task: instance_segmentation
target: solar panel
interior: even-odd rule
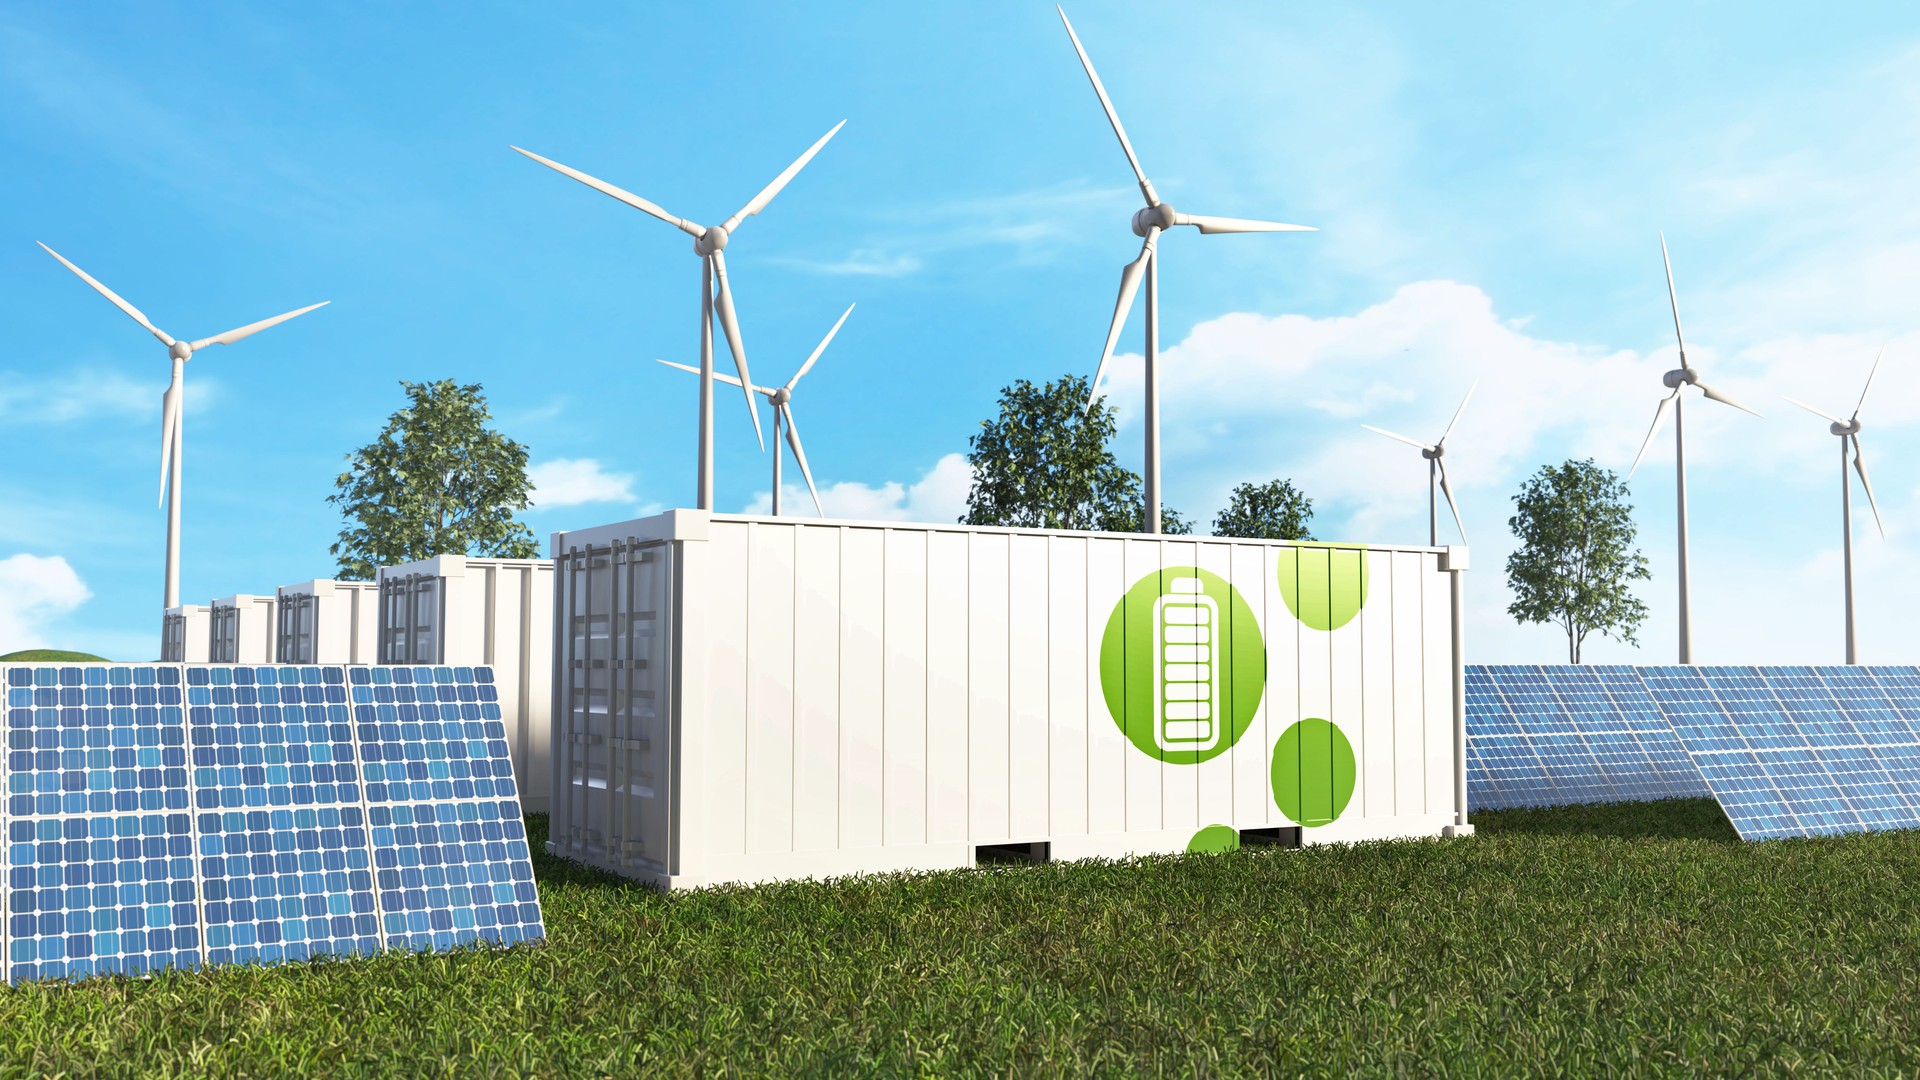
[[[446,948],[477,939],[507,943],[540,938],[544,929],[491,669],[117,665],[0,669],[8,744],[5,775],[6,886],[0,893],[0,940],[9,981],[371,952],[385,947]]]
[[[1571,666],[1468,666],[1466,677],[1469,747],[1469,806],[1496,808],[1657,799],[1707,794],[1706,787],[1632,669]]]

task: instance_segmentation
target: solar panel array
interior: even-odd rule
[[[1470,805],[1489,808],[1705,795],[1716,797],[1743,839],[1920,827],[1920,667],[1538,667],[1494,666],[1467,669]]]
[[[1710,792],[1684,746],[1678,740],[1634,668],[1621,666],[1478,665],[1466,669],[1469,806],[1487,809],[1708,796]]]
[[[0,949],[9,981],[362,953],[393,947],[441,949],[476,940],[510,943],[540,938],[544,931],[492,673],[488,668],[100,665],[0,668],[8,747],[4,775],[5,888],[0,890]]]

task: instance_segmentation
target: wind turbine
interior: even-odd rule
[[[1158,321],[1158,275],[1157,240],[1163,231],[1182,224],[1196,227],[1201,233],[1300,232],[1318,231],[1311,227],[1244,219],[1196,215],[1178,212],[1160,198],[1144,172],[1099,77],[1062,9],[1056,5],[1075,49],[1137,179],[1147,205],[1132,217],[1132,231],[1144,239],[1140,256],[1123,269],[1118,297],[1098,368],[1093,379],[1087,409],[1091,409],[1103,371],[1112,354],[1144,274],[1145,282],[1145,431],[1144,514],[1148,533],[1161,532],[1159,458],[1159,422],[1157,380]]]
[[[212,344],[230,344],[330,303],[324,301],[208,337],[191,341],[177,340],[155,326],[144,314],[94,278],[43,243],[38,245],[167,346],[172,363],[171,383],[163,395],[163,421],[160,472],[160,497],[165,499],[168,514],[165,561],[164,608],[178,607],[179,536],[180,532],[184,411],[184,366],[194,353]]]
[[[1464,528],[1446,474],[1443,461],[1445,443],[1477,386],[1477,379],[1467,393],[1442,436],[1436,443],[1431,445],[1370,425],[1360,425],[1366,429],[1421,449],[1422,456],[1430,462],[1430,546],[1437,546],[1437,503],[1434,490],[1436,479],[1439,490],[1444,494],[1454,517],[1463,542],[1465,542]]]
[[[1673,413],[1676,429],[1676,478],[1678,550],[1679,632],[1679,664],[1692,664],[1685,472],[1683,405],[1682,392],[1687,385],[1697,386],[1706,398],[1726,404],[1759,417],[1756,411],[1711,388],[1699,380],[1698,372],[1687,363],[1670,262],[1663,231],[1660,236],[1681,366],[1664,374],[1662,383],[1673,391],[1660,402],[1651,428],[1629,471],[1630,479],[1651,442],[1660,429],[1669,411]]]
[[[793,418],[791,403],[794,387],[812,367],[849,316],[855,305],[850,304],[848,308],[815,348],[800,368],[786,384],[778,388],[752,386],[751,391],[766,396],[775,409],[775,444],[773,450],[772,481],[772,512],[775,517],[780,515],[782,453],[779,445],[784,421],[786,439],[796,458],[820,517],[824,514]],[[700,368],[658,359],[661,364],[700,375]],[[729,384],[740,385],[739,381],[724,373],[713,376]]]
[[[740,378],[725,380],[741,385],[762,451],[766,445],[751,391],[747,357],[741,337],[723,252],[732,234],[745,219],[759,213],[847,122],[843,119],[721,225],[707,227],[676,216],[644,198],[517,146],[510,147],[525,156],[577,180],[613,198],[681,229],[694,238],[693,249],[702,260],[702,283],[700,351],[702,377],[699,404],[697,508],[712,508],[713,469],[712,444],[713,323],[716,312]]]
[[[1843,421],[1809,405],[1791,398],[1785,400],[1830,421],[1829,432],[1841,438],[1841,461],[1845,610],[1845,662],[1849,665],[1857,664],[1856,633],[1853,576],[1853,547],[1852,542],[1850,480],[1847,474],[1847,449],[1850,441],[1853,451],[1852,465],[1858,473],[1883,540],[1884,530],[1861,454],[1858,434],[1862,428],[1859,415],[1884,352],[1883,348],[1875,361],[1859,401],[1851,417]]]

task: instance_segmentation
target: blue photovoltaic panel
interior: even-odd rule
[[[1671,798],[1708,794],[1707,788],[1631,668],[1504,665],[1466,668],[1469,749],[1469,805],[1487,809]]]
[[[0,897],[8,981],[369,952],[386,947],[443,948],[474,940],[509,943],[540,938],[544,929],[490,668],[376,668],[141,665],[0,669],[8,737],[5,780],[6,886]]]

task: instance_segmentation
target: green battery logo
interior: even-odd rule
[[[1154,605],[1154,737],[1162,751],[1205,751],[1216,747],[1220,736],[1218,640],[1219,612],[1215,600],[1206,594],[1200,577],[1182,576],[1170,579],[1168,593],[1157,598]]]

